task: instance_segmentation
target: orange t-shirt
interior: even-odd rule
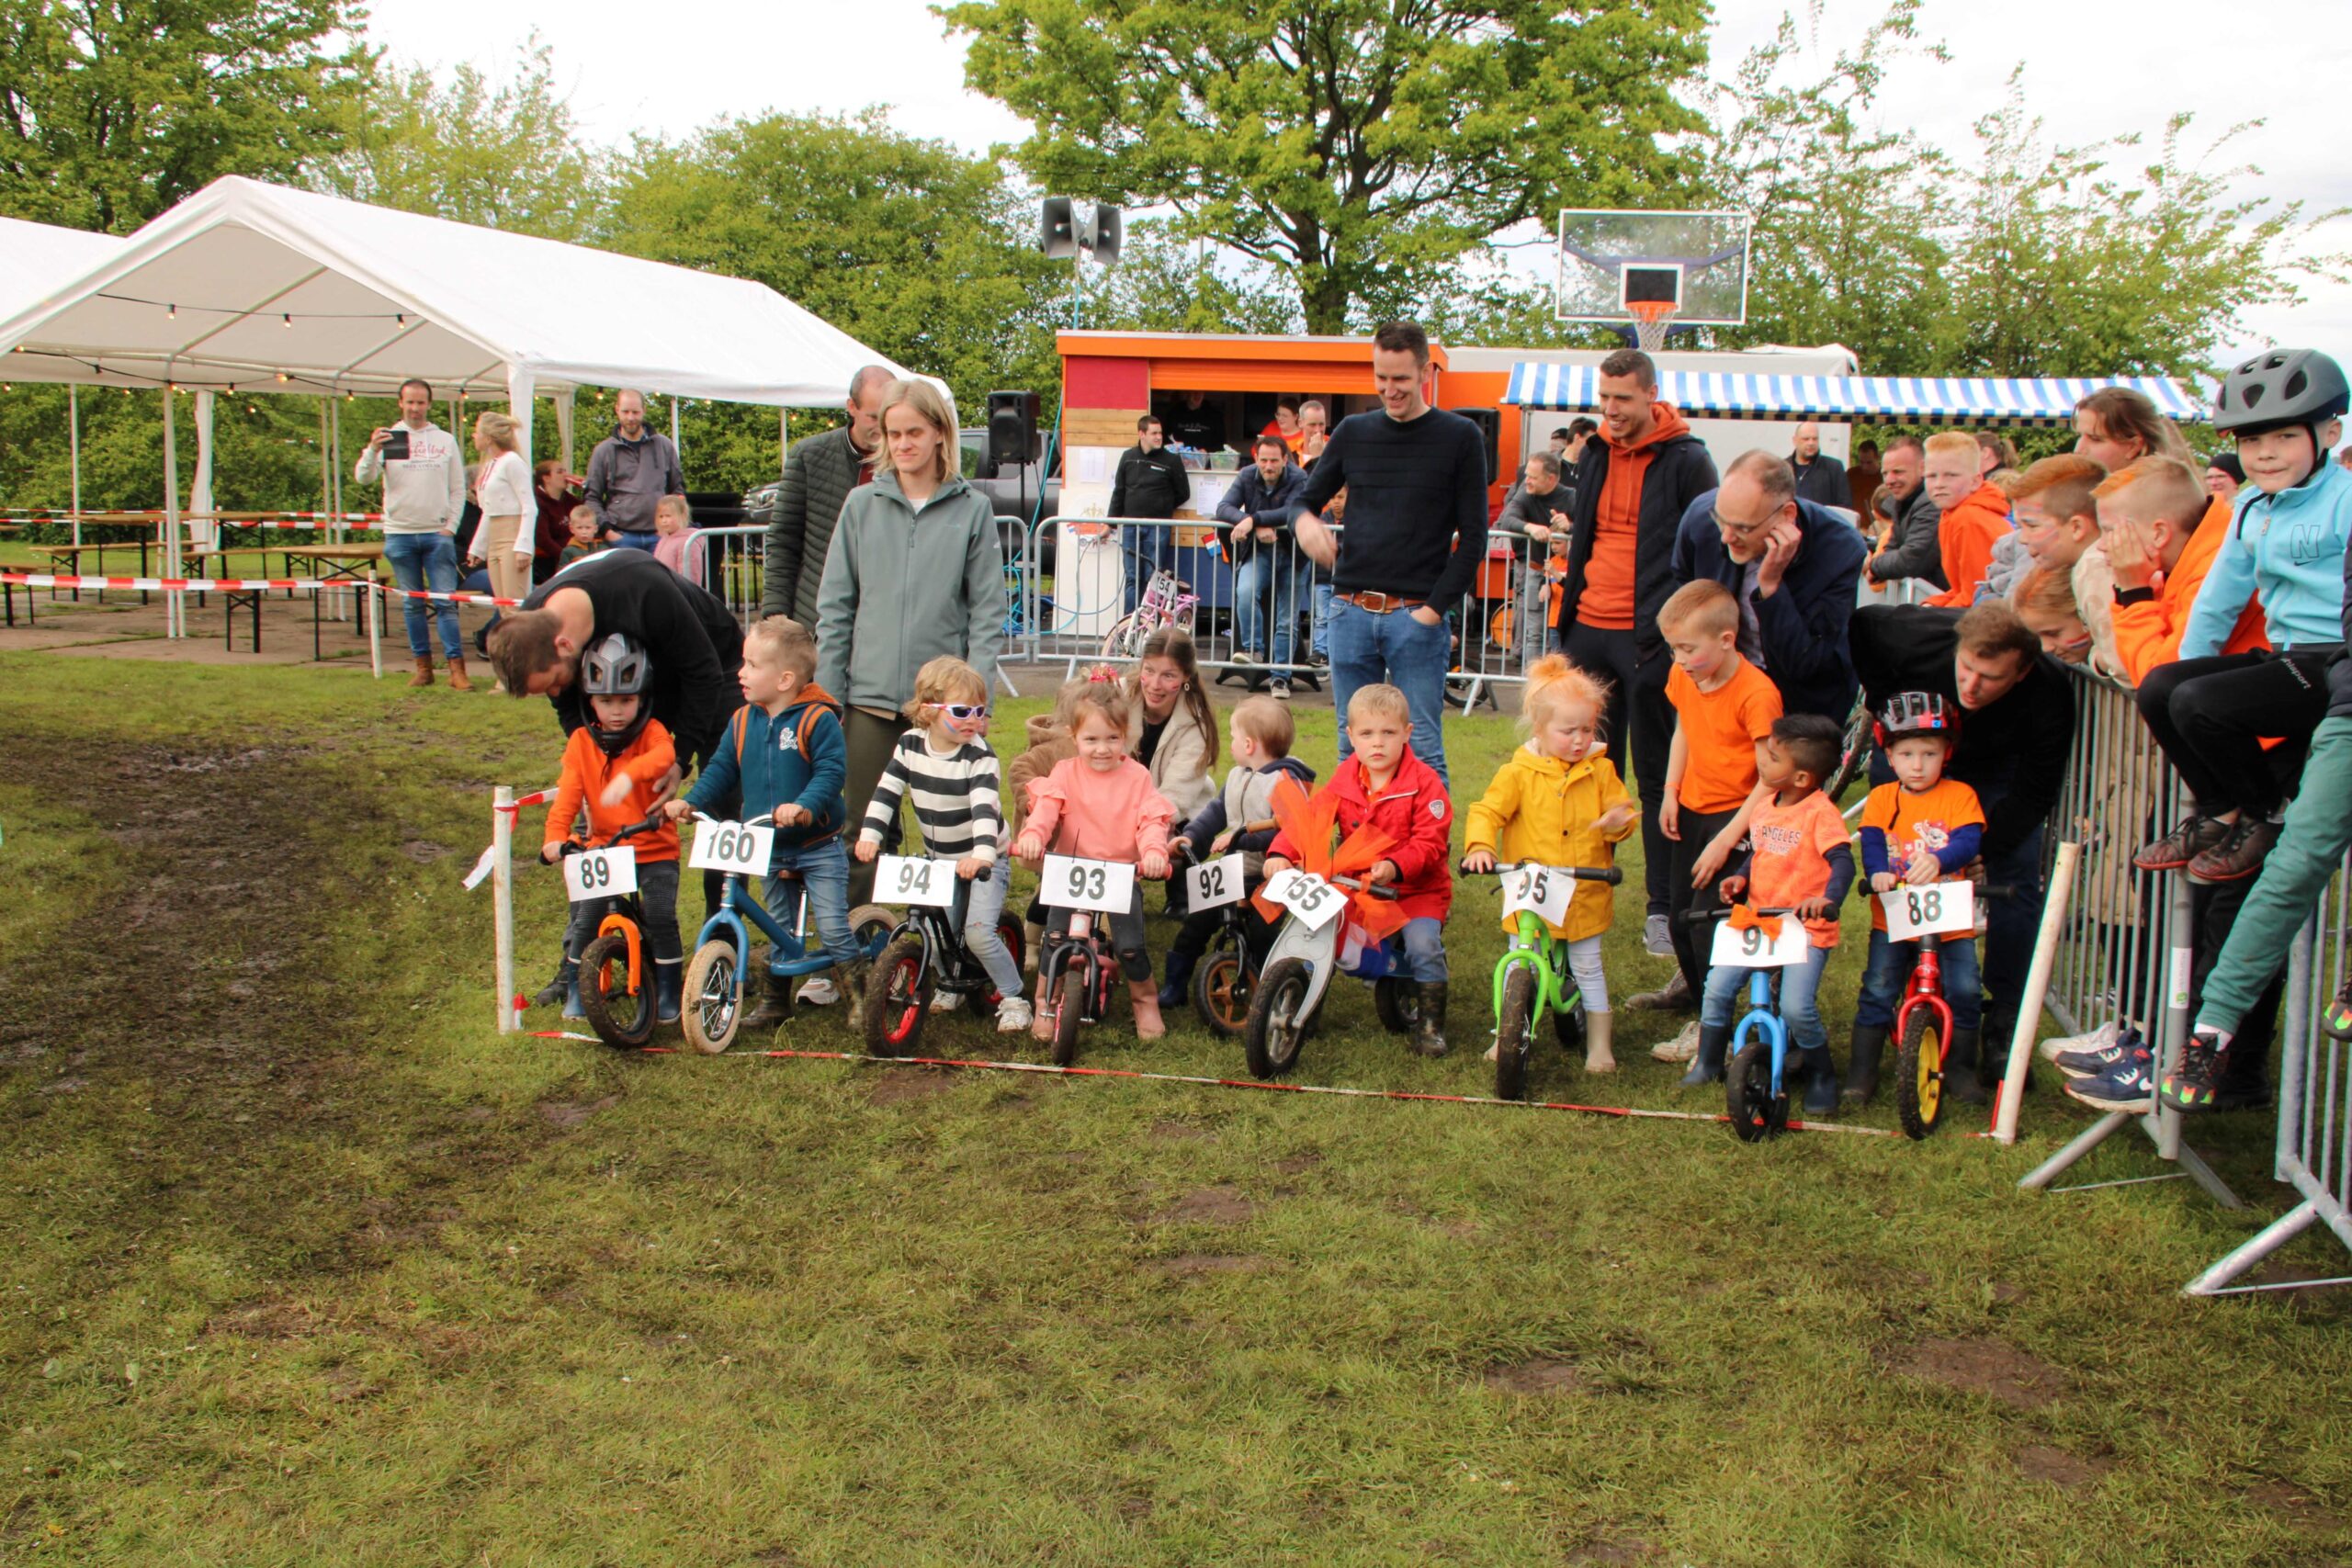
[[[1679,663],[1669,673],[1665,694],[1677,711],[1679,727],[1685,739],[1686,761],[1677,797],[1684,809],[1713,814],[1732,812],[1744,804],[1758,781],[1754,743],[1770,734],[1772,723],[1783,715],[1782,702],[1777,687],[1758,667],[1740,658],[1732,677],[1713,692],[1702,692]]]
[[[1879,829],[1886,835],[1889,867],[1899,872],[1919,850],[1941,851],[1956,829],[1972,825],[1981,827],[1985,823],[1979,800],[1971,785],[1946,777],[1926,791],[1908,792],[1899,783],[1877,786],[1867,797],[1860,821],[1862,828]],[[1884,907],[1874,895],[1871,899],[1873,930],[1886,930]]]
[[[1758,908],[1788,908],[1826,895],[1832,872],[1826,857],[1834,850],[1849,846],[1849,834],[1841,813],[1824,793],[1816,788],[1801,800],[1784,807],[1774,800],[1760,806],[1751,817],[1749,833],[1753,853],[1748,874],[1748,901]],[[1838,922],[1834,919],[1804,921],[1811,946],[1834,949],[1838,943]]]

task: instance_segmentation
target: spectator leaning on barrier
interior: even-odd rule
[[[1510,488],[1491,527],[1496,534],[1517,536],[1529,542],[1517,549],[1521,564],[1521,592],[1517,614],[1523,619],[1523,662],[1532,665],[1557,637],[1549,628],[1550,606],[1556,598],[1555,575],[1566,556],[1571,524],[1565,508],[1572,502],[1573,491],[1562,488],[1568,472],[1560,458],[1550,453],[1532,453],[1523,462],[1521,480]]]
[[[1788,463],[1760,449],[1734,459],[1719,489],[1697,498],[1682,516],[1672,567],[1678,584],[1708,578],[1729,589],[1742,610],[1738,649],[1771,679],[1788,713],[1819,715],[1843,723],[1852,709],[1858,685],[1848,637],[1866,548],[1857,530],[1823,506],[1798,497]]]
[[[594,502],[622,545],[650,551],[656,539],[654,510],[662,495],[684,491],[685,485],[678,453],[668,438],[646,426],[644,396],[634,389],[625,389],[616,397],[616,433],[599,443],[592,454],[584,484],[585,494]]]
[[[2103,546],[2113,581],[2110,617],[2118,677],[2136,687],[2159,667],[2177,660],[2195,599],[2231,527],[2233,509],[2222,499],[2206,494],[2190,466],[2174,458],[2151,455],[2137,459],[2102,482],[2095,492]],[[2241,613],[2221,651],[2233,655],[2268,648],[2261,605],[2256,598]]]
[[[457,591],[458,573],[454,531],[467,500],[465,460],[455,437],[430,422],[433,390],[423,379],[410,379],[399,388],[400,423],[373,433],[354,470],[357,483],[382,482],[385,558],[399,589],[447,594]],[[410,686],[430,686],[433,669],[427,601],[413,598],[404,601],[406,631],[414,665]],[[457,607],[447,600],[431,605],[454,689],[468,690]]]
[[[853,490],[872,480],[880,442],[880,402],[895,378],[885,367],[866,366],[854,376],[845,405],[846,423],[794,444],[786,457],[763,551],[761,615],[786,615],[805,626],[815,626],[819,590],[828,549],[844,503]]]
[[[2109,673],[2121,669],[2112,628],[2113,579],[2101,541],[2097,491],[2109,475],[2097,462],[2078,453],[2046,457],[2028,468],[2007,489],[2016,525],[2012,535],[2035,567],[2064,577],[2088,633],[2098,669]],[[2003,597],[2016,598],[2017,581],[1996,586]]]
[[[1306,474],[1290,460],[1289,450],[1280,436],[1261,434],[1254,441],[1254,462],[1229,485],[1215,515],[1226,527],[1218,539],[1224,554],[1234,566],[1235,663],[1247,663],[1268,658],[1278,667],[1291,663],[1297,622],[1307,607],[1308,563],[1294,547],[1290,520],[1307,486]],[[1272,694],[1287,701],[1291,692],[1286,672],[1272,677]],[[1180,805],[1179,818],[1190,819]],[[1271,638],[1265,624],[1271,615]]]
[[[1630,771],[1642,796],[1646,887],[1645,950],[1657,956],[1673,952],[1668,930],[1668,840],[1658,827],[1668,756],[1676,723],[1665,693],[1671,660],[1657,614],[1677,587],[1672,559],[1682,520],[1696,498],[1717,488],[1718,475],[1706,447],[1677,410],[1656,400],[1657,374],[1650,357],[1637,350],[1620,349],[1598,367],[1600,435],[1587,446],[1577,468],[1570,541],[1556,615],[1562,649],[1574,664],[1611,682],[1608,727],[1611,758],[1623,776]]]
[[[1852,504],[1845,465],[1835,457],[1823,455],[1819,424],[1808,420],[1796,425],[1789,464],[1794,478],[1796,498],[1820,505],[1845,508]]]
[[[1427,333],[1415,322],[1387,322],[1374,333],[1372,368],[1383,408],[1341,421],[1310,479],[1294,526],[1302,550],[1334,571],[1334,599],[1328,634],[1334,700],[1342,714],[1358,687],[1386,683],[1404,691],[1411,716],[1411,750],[1444,780],[1446,771],[1441,726],[1451,642],[1444,614],[1467,592],[1485,552],[1487,528],[1485,444],[1476,426],[1459,415],[1434,408],[1426,400],[1430,355]],[[1349,495],[1346,533],[1335,537],[1319,513],[1344,486]],[[1341,726],[1338,750],[1342,761],[1352,753],[1347,729]]]
[[[1940,592],[1950,586],[1942,572],[1939,509],[1923,486],[1924,445],[1916,435],[1899,435],[1887,444],[1883,465],[1883,482],[1895,502],[1894,521],[1887,545],[1869,559],[1867,570],[1872,584],[1883,585],[1911,578],[1921,579]]]
[[[2040,639],[2007,604],[1991,600],[1961,614],[1921,607],[1864,606],[1855,612],[1849,635],[1856,668],[1873,712],[1905,691],[1930,692],[1958,704],[1963,714],[1960,739],[1944,773],[1974,789],[1986,817],[1982,853],[1989,883],[2016,886],[2018,897],[1989,903],[1983,980],[1989,998],[1983,1037],[2002,1043],[2014,1023],[2041,916],[2041,863],[2044,825],[2059,794],[2072,749],[2075,706],[2070,678],[2058,661],[2041,654]],[[1872,782],[1883,784],[1894,779],[1883,757],[1873,757]]]
[[[1938,508],[1939,558],[1946,591],[1925,601],[1930,606],[1964,608],[1974,602],[1991,561],[1994,545],[2009,531],[2007,497],[1998,487],[1982,479],[1978,469],[1979,448],[1973,437],[1958,432],[1942,432],[1925,442],[1922,486]]]

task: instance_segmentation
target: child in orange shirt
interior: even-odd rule
[[[1758,782],[1760,751],[1782,709],[1781,695],[1769,677],[1736,650],[1741,612],[1733,593],[1721,583],[1702,578],[1680,588],[1661,606],[1657,619],[1675,661],[1665,692],[1678,716],[1666,774],[1658,825],[1671,845],[1668,856],[1669,930],[1684,989],[1679,997],[1668,987],[1666,1006],[1695,1004],[1705,977],[1713,926],[1685,919],[1688,910],[1713,908],[1713,888],[1698,886],[1697,868],[1707,845],[1737,814]],[[1686,1032],[1694,1044],[1699,1032],[1695,1023]]]
[[[1839,723],[1820,715],[1794,715],[1776,719],[1757,757],[1760,784],[1772,794],[1754,807],[1748,830],[1749,857],[1723,878],[1719,890],[1726,903],[1747,902],[1759,909],[1793,910],[1808,932],[1807,963],[1782,968],[1779,1009],[1805,1074],[1804,1112],[1817,1117],[1836,1110],[1839,1087],[1816,1001],[1819,980],[1839,938],[1836,912],[1855,878],[1855,863],[1843,816],[1820,788],[1837,768],[1844,743]],[[1702,1010],[1697,1061],[1683,1084],[1695,1086],[1722,1078],[1737,995],[1752,973],[1746,965],[1718,964],[1709,972]]]
[[[1135,864],[1139,874],[1129,909],[1110,917],[1114,951],[1126,976],[1138,1039],[1158,1039],[1165,1033],[1145,938],[1141,880],[1164,878],[1170,870],[1169,836],[1174,807],[1154,788],[1149,770],[1126,754],[1132,697],[1104,672],[1074,697],[1072,731],[1078,753],[1028,785],[1028,816],[1014,847],[1014,854],[1034,867],[1046,852]],[[1033,1025],[1040,1039],[1050,1038],[1052,1016],[1041,986]],[[1069,914],[1047,906],[1047,933],[1069,930]]]
[[[1875,737],[1897,779],[1871,791],[1860,819],[1862,863],[1871,895],[1952,878],[1978,858],[1984,820],[1979,799],[1968,784],[1943,777],[1943,768],[1958,739],[1959,712],[1938,694],[1914,692],[1896,694],[1878,718]],[[1874,1095],[1880,1060],[1918,944],[1888,941],[1884,908],[1871,897],[1872,930],[1866,973],[1858,999],[1846,1096],[1864,1102]],[[1971,1103],[1984,1103],[1987,1096],[1975,1073],[1981,1018],[1981,989],[1974,937],[1953,936],[1938,942],[1943,994],[1952,1011],[1952,1036],[1945,1055],[1944,1085]]]
[[[650,673],[648,655],[632,639],[615,632],[598,640],[582,655],[580,679],[592,708],[593,722],[573,731],[567,741],[560,782],[546,823],[542,860],[556,863],[584,806],[588,818],[587,848],[605,848],[616,831],[655,812],[656,784],[676,762],[672,735],[645,705]],[[679,841],[675,828],[666,821],[628,840],[635,854],[639,898],[645,915],[645,935],[652,954],[657,1022],[678,1021],[684,955],[676,917]],[[615,900],[593,898],[572,902],[560,980],[564,987],[563,1018],[582,1018],[578,987],[578,962]]]

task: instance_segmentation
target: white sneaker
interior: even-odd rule
[[[2109,1021],[2091,1032],[2077,1035],[2047,1039],[2039,1043],[2038,1051],[2043,1058],[2053,1062],[2062,1054],[2075,1052],[2095,1053],[2104,1051],[2116,1044],[2120,1030],[2115,1021]]]
[[[1694,1059],[1697,1054],[1700,1025],[1695,1021],[1688,1024],[1672,1039],[1652,1045],[1650,1052],[1652,1058],[1665,1062],[1686,1062]]]
[[[1237,667],[1254,666],[1261,661],[1248,649],[1238,648],[1232,650],[1228,662]]]
[[[997,1012],[997,1031],[1001,1035],[1023,1032],[1032,1026],[1034,1020],[1032,1006],[1023,997],[1006,997],[1001,1003]]]
[[[963,1004],[963,995],[957,992],[942,992],[935,994],[930,1005],[930,1010],[934,1013],[944,1013],[955,1011]]]
[[[808,980],[797,993],[796,1000],[802,1005],[818,1006],[831,1006],[840,1000],[840,992],[831,976],[820,976]]]

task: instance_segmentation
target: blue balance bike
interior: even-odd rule
[[[1735,1026],[1725,1077],[1726,1109],[1729,1123],[1741,1141],[1754,1143],[1776,1136],[1789,1127],[1789,1098],[1784,1073],[1790,1050],[1789,1030],[1777,1010],[1778,970],[1755,967],[1748,976],[1747,1010]],[[1718,907],[1686,913],[1681,919],[1695,929],[1709,929],[1727,913]],[[1767,943],[1760,930],[1750,928],[1746,933],[1760,956]],[[1791,909],[1755,909],[1756,915],[1792,918]]]
[[[722,1054],[730,1045],[744,1010],[745,969],[752,949],[752,927],[771,943],[767,972],[779,979],[817,974],[834,966],[820,942],[808,942],[809,899],[801,897],[795,930],[787,932],[748,891],[741,873],[726,874],[722,906],[702,926],[684,978],[681,1024],[685,1039],[703,1054]],[[879,953],[897,921],[890,909],[867,904],[850,910],[849,921],[861,963],[870,963]],[[863,993],[851,976],[841,976],[842,994],[854,998]],[[793,880],[797,874],[786,870],[776,874]]]

